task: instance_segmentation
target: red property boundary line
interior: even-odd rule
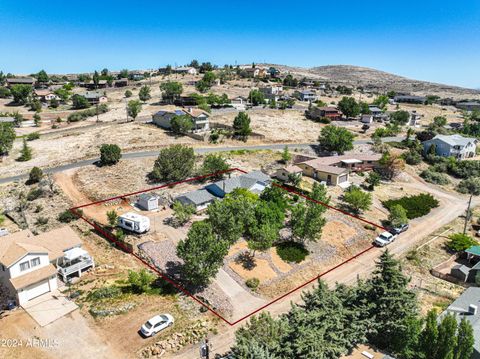
[[[99,225],[82,214],[79,210],[91,206],[119,199],[125,199],[132,196],[155,190],[172,187],[181,184],[208,178],[223,174],[237,171],[243,173],[248,173],[238,167],[230,169],[192,178],[142,190],[97,201],[70,208],[71,212],[86,222],[109,241],[134,257],[180,291],[191,298],[227,324],[233,326],[277,302],[326,275],[331,272],[348,263],[374,248],[373,245],[340,263],[293,289],[246,315],[232,322],[224,317],[208,305],[199,299],[182,285],[178,283],[157,268],[135,253],[123,243],[119,241],[109,232],[105,230]],[[384,230],[385,228],[377,224],[320,201],[311,198],[290,188],[274,183],[273,185],[286,191],[295,194],[308,200],[378,228]]]

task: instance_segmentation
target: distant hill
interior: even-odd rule
[[[476,89],[470,89],[454,86],[411,79],[374,69],[363,67],[348,65],[331,65],[308,68],[293,67],[280,65],[271,65],[279,68],[283,71],[288,71],[297,77],[305,77],[316,80],[329,82],[334,85],[344,85],[352,87],[361,87],[376,92],[381,92],[391,90],[422,95],[437,95],[441,97],[470,98],[480,98],[480,90]]]

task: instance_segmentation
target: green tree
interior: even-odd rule
[[[457,339],[456,335],[457,327],[457,322],[454,315],[447,314],[442,320],[438,327],[437,352],[437,358],[446,359],[454,359],[455,350],[457,346]]]
[[[369,184],[368,189],[370,190],[374,190],[374,188],[380,184],[381,177],[380,176],[377,172],[373,171],[370,171],[367,178],[366,178],[365,182]]]
[[[49,82],[49,77],[47,73],[43,70],[41,70],[35,75],[37,82],[42,83],[44,84]]]
[[[108,166],[117,164],[121,158],[121,150],[119,146],[115,144],[103,144],[100,148],[100,164],[103,166]]]
[[[93,75],[92,78],[94,84],[96,89],[98,88],[99,83],[100,79],[100,75],[99,75],[98,71],[95,70]]]
[[[353,144],[354,134],[349,131],[348,129],[331,125],[328,125],[322,128],[321,133],[318,140],[320,146],[324,151],[331,152],[337,152],[340,154],[353,149]]]
[[[400,226],[408,223],[408,219],[406,210],[399,204],[392,206],[389,211],[390,211],[389,215],[388,220],[393,227],[398,227]]]
[[[138,272],[130,270],[128,272],[128,282],[134,292],[139,294],[147,292],[151,289],[151,285],[157,277],[152,273],[143,268]]]
[[[339,109],[347,118],[354,117],[358,116],[360,114],[361,108],[360,106],[353,97],[348,97],[344,96],[338,103],[338,107]]]
[[[274,359],[282,357],[283,349],[282,342],[288,331],[288,323],[284,318],[276,319],[272,318],[269,312],[263,312],[257,316],[253,316],[245,326],[239,328],[235,334],[235,343],[232,348],[232,352],[235,358],[242,359]]]
[[[400,111],[396,111],[390,114],[390,121],[394,124],[396,124],[400,126],[405,125],[407,124],[410,118],[410,114],[408,111],[402,110],[398,110]]]
[[[84,109],[90,107],[90,103],[89,102],[84,96],[77,94],[76,94],[72,96],[72,105],[74,109]]]
[[[0,87],[0,98],[7,98],[11,96],[11,94],[10,90],[6,87]]]
[[[381,95],[377,97],[373,102],[374,105],[383,110],[385,110],[387,107],[389,99],[388,95]]]
[[[178,225],[182,226],[190,220],[192,216],[196,211],[194,206],[192,205],[186,205],[179,201],[175,201],[172,208],[173,210],[173,216],[176,221]]]
[[[476,196],[480,195],[480,178],[476,177],[472,177],[465,179],[461,180],[457,187],[457,191],[461,193],[470,194]]]
[[[390,180],[394,179],[405,167],[405,162],[399,155],[390,153],[390,152],[383,153],[379,163],[381,167],[379,169],[383,178]]]
[[[469,248],[469,247],[478,245],[479,243],[471,237],[465,234],[461,233],[454,233],[449,236],[449,240],[446,245],[451,251],[457,252],[461,252]]]
[[[290,154],[289,149],[287,145],[286,144],[282,153],[282,161],[285,165],[286,164],[292,159],[292,155]]]
[[[471,359],[474,349],[475,339],[472,326],[470,322],[464,317],[460,322],[458,328],[457,341],[457,345],[455,349],[455,359]]]
[[[127,110],[128,116],[132,117],[135,120],[140,112],[142,111],[142,105],[140,101],[136,100],[130,100],[127,105]]]
[[[29,85],[20,84],[16,84],[11,86],[10,91],[14,102],[21,105],[24,105],[28,103],[30,98],[31,97],[33,88]]]
[[[318,201],[328,205],[330,199],[327,195],[326,186],[315,183],[312,190],[310,197],[312,200],[300,202],[291,209],[291,224],[293,236],[302,243],[309,241],[315,241],[320,237],[323,227],[326,223],[326,219],[324,217],[327,207],[314,201]]]
[[[177,115],[172,117],[170,124],[171,124],[171,129],[174,134],[179,135],[187,133],[191,131],[194,125],[192,118],[188,115]]]
[[[193,148],[181,145],[172,145],[161,150],[150,175],[153,180],[160,181],[178,181],[187,178],[193,171],[195,160],[195,156]]]
[[[55,95],[57,95],[63,103],[64,103],[69,100],[69,99],[71,95],[71,91],[67,90],[67,89],[62,87],[62,88],[57,89],[54,91]]]
[[[16,160],[23,162],[24,162],[28,161],[32,159],[32,150],[28,145],[26,140],[24,137],[23,141],[23,145],[20,153],[20,157]]]
[[[107,217],[109,225],[109,226],[113,228],[116,227],[118,219],[118,213],[113,209],[109,211],[107,211]]]
[[[220,154],[216,154],[210,153],[204,158],[201,170],[201,175],[207,175],[219,172],[227,171],[230,167],[227,162],[225,158]],[[213,177],[218,178],[223,178],[223,174],[219,174]]]
[[[264,95],[261,91],[254,89],[255,90],[251,90],[248,96],[249,99],[253,106],[257,106],[265,103],[265,99]]]
[[[122,69],[119,73],[117,77],[118,79],[127,78],[129,77],[129,73],[128,69]]]
[[[10,123],[4,122],[0,122],[0,156],[7,155],[12,148],[16,135],[13,125]]]
[[[125,97],[128,98],[132,96],[133,94],[131,90],[126,90],[124,94]]]
[[[437,314],[435,310],[430,310],[427,314],[424,327],[420,335],[419,340],[419,352],[423,355],[422,359],[436,359],[437,357],[436,353],[437,349],[438,333]]]
[[[367,281],[368,287],[368,301],[373,304],[368,314],[372,320],[373,326],[369,334],[369,342],[378,347],[403,357],[410,358],[414,358],[415,349],[420,331],[420,321],[417,314],[418,310],[415,294],[407,288],[409,280],[402,272],[399,262],[392,257],[388,250],[385,250],[376,264],[376,268],[371,278]]]
[[[242,138],[245,142],[250,134],[251,134],[252,130],[250,126],[250,122],[251,122],[250,118],[246,112],[239,112],[237,116],[234,119],[233,126],[236,137],[237,136],[241,138]]]
[[[43,177],[43,171],[38,167],[33,167],[30,172],[29,174],[29,178],[28,182],[31,184],[40,182],[40,181]]]
[[[348,204],[348,205],[355,213],[359,213],[367,210],[371,207],[372,203],[372,197],[371,193],[366,192],[362,191],[359,187],[352,185],[348,189],[343,196],[343,201]]]
[[[168,81],[166,82],[165,82],[160,85],[160,89],[162,92],[162,98],[170,103],[174,103],[172,102],[179,97],[183,91],[183,87],[181,83],[178,82]]]
[[[224,257],[227,255],[229,246],[227,242],[218,239],[213,232],[212,225],[206,221],[194,222],[185,239],[180,241],[177,247],[177,254],[184,262],[182,269],[186,279],[193,284],[201,286],[208,284],[211,278],[215,276],[222,265]]]
[[[140,100],[145,103],[147,101],[150,99],[151,99],[151,89],[149,86],[145,85],[140,88],[139,93],[138,95]]]

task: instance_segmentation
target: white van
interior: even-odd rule
[[[149,218],[132,212],[128,212],[118,217],[118,226],[129,231],[141,234],[147,232],[150,228],[150,222]]]

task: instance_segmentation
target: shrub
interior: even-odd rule
[[[418,152],[414,150],[410,150],[403,155],[403,157],[407,164],[412,165],[416,165],[422,162],[422,157],[419,152]]]
[[[69,223],[77,219],[77,216],[69,210],[65,210],[65,211],[59,214],[57,218],[58,220],[59,221],[63,223]]]
[[[29,179],[28,181],[30,184],[37,183],[41,180],[43,176],[43,172],[40,168],[36,167],[33,167],[30,172],[29,175]]]
[[[49,218],[41,216],[42,217],[38,217],[35,223],[38,226],[46,225],[49,222]]]
[[[461,193],[469,194],[478,195],[480,194],[480,178],[476,177],[470,177],[472,178],[465,179],[461,181],[460,182],[457,187],[457,191]]]
[[[246,280],[245,283],[246,286],[254,291],[257,289],[260,283],[259,279],[257,278],[250,278]]]
[[[441,185],[445,185],[449,183],[450,183],[450,181],[446,175],[444,173],[440,173],[435,171],[431,169],[426,169],[420,173],[420,176],[428,182]]]
[[[39,132],[33,132],[29,134],[26,137],[27,141],[32,141],[40,138],[40,136]]]
[[[86,299],[89,300],[95,301],[110,298],[114,298],[119,296],[123,293],[122,292],[120,288],[116,286],[109,286],[107,287],[103,287],[95,290],[89,293],[88,294]]]
[[[462,233],[456,233],[449,236],[449,242],[446,244],[448,248],[452,251],[457,252],[463,251],[467,249],[472,246],[479,245],[477,244],[479,243],[469,236]]]
[[[36,199],[40,198],[43,194],[44,193],[42,189],[38,188],[37,188],[29,191],[27,195],[27,200],[29,201],[33,201]]]
[[[305,248],[303,244],[295,242],[284,242],[276,245],[276,251],[279,256],[283,260],[287,262],[293,262],[298,263],[302,262],[309,253],[307,249]]]
[[[114,165],[114,164],[118,163],[121,157],[121,150],[119,146],[115,144],[103,144],[100,149],[100,161],[101,165],[105,166]]]
[[[412,219],[416,218],[421,217],[428,214],[432,209],[438,207],[439,203],[431,194],[424,193],[416,195],[407,196],[397,199],[388,200],[381,203],[389,210],[396,205],[400,205],[407,211],[407,215],[408,219]]]

